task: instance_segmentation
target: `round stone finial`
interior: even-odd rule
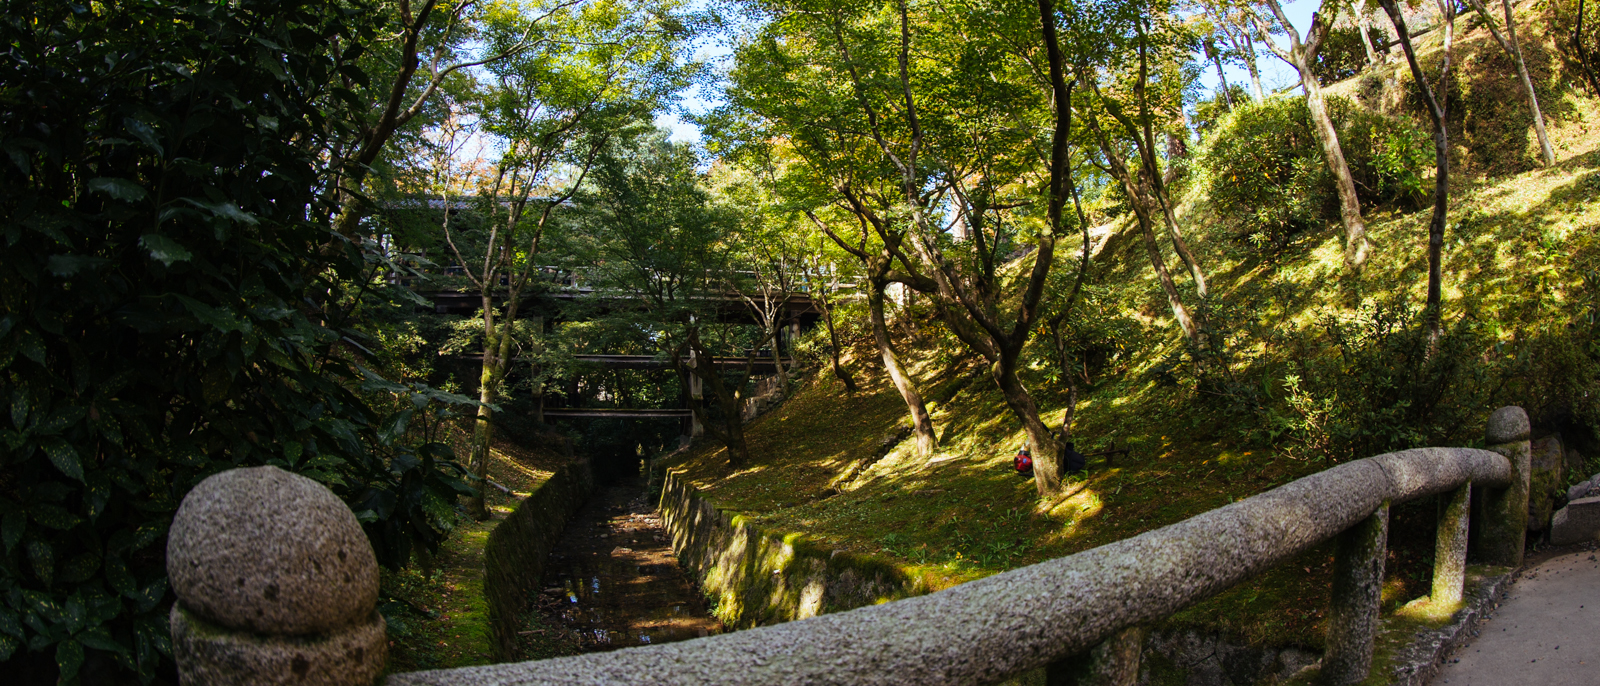
[[[368,620],[377,602],[378,576],[375,555],[352,511],[329,490],[314,480],[269,466],[228,470],[205,479],[183,499],[170,529],[166,568],[175,593],[186,608],[224,627],[261,634],[290,635],[325,633]]]
[[[1486,433],[1486,443],[1490,445],[1497,445],[1519,441],[1528,440],[1531,433],[1531,424],[1526,412],[1518,406],[1505,406],[1494,411],[1489,418]]]

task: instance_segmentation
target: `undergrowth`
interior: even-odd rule
[[[511,492],[489,485],[484,490],[492,518],[481,522],[457,512],[455,526],[435,559],[421,561],[398,572],[381,571],[379,611],[384,615],[390,640],[388,669],[390,673],[481,665],[497,662],[483,585],[484,571],[483,557],[490,531],[567,459],[556,452],[529,447],[542,444],[512,431],[497,432],[489,467],[490,479]],[[562,647],[563,632],[538,633],[537,614],[533,612],[529,631],[521,637],[521,647],[529,657],[549,657],[571,653]],[[453,436],[459,443],[467,440],[467,432],[457,428]]]

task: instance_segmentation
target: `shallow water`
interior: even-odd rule
[[[678,564],[653,503],[646,497],[642,479],[633,479],[601,489],[570,521],[547,562],[539,606],[553,622],[572,633],[584,651],[601,651],[639,645],[663,643],[721,633],[722,625],[709,614],[706,601]]]

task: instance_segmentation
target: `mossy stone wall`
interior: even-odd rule
[[[588,460],[578,460],[565,465],[521,502],[513,513],[491,531],[484,552],[484,591],[488,605],[489,621],[499,661],[519,660],[516,649],[520,618],[529,606],[529,594],[538,592],[547,557],[560,536],[568,519],[587,501],[594,488],[592,469]]]
[[[713,600],[717,617],[728,626],[739,628],[775,624],[927,593],[926,589],[894,564],[817,545],[799,535],[766,531],[737,516],[722,511],[704,497],[679,474],[670,472],[665,475],[660,506],[663,522],[673,539],[673,547],[681,566],[695,576],[703,591]]]

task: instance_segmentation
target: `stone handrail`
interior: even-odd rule
[[[1526,521],[1530,462],[1528,419],[1520,408],[1506,407],[1492,414],[1487,433],[1489,449],[1429,448],[1401,451],[1346,463],[1172,525],[1100,547],[970,582],[933,594],[792,622],[681,642],[549,660],[397,674],[388,677],[388,686],[550,684],[982,684],[1048,666],[1051,683],[1127,683],[1129,658],[1137,671],[1137,626],[1160,619],[1225,590],[1326,540],[1338,539],[1327,645],[1320,674],[1322,684],[1352,684],[1365,679],[1369,671],[1380,600],[1390,504],[1448,492],[1439,525],[1432,600],[1446,605],[1460,601],[1467,546],[1467,515],[1471,498],[1482,498],[1472,532],[1478,557],[1493,565],[1520,565]],[[211,659],[228,658],[205,646],[179,643],[178,662],[189,684]],[[298,683],[358,684],[330,673],[308,674],[297,669]],[[289,683],[281,673],[242,683]],[[192,602],[179,588],[180,605]]]
[[[1321,668],[1322,683],[1346,684],[1364,680],[1369,670],[1380,595],[1390,505],[1429,495],[1451,493],[1439,527],[1433,598],[1442,603],[1459,602],[1465,561],[1468,505],[1474,486],[1485,500],[1474,533],[1479,556],[1493,564],[1520,565],[1525,530],[1529,458],[1527,417],[1519,407],[1496,410],[1486,433],[1491,450],[1425,447],[1345,463],[1238,502],[1129,539],[963,584],[937,593],[831,615],[689,641],[549,660],[392,675],[388,686],[578,683],[682,684],[988,684],[1044,666],[1061,671],[1067,683],[1090,681],[1072,676],[1108,670],[1119,636],[1136,626],[1158,620],[1227,589],[1322,542],[1338,537],[1328,647]]]

